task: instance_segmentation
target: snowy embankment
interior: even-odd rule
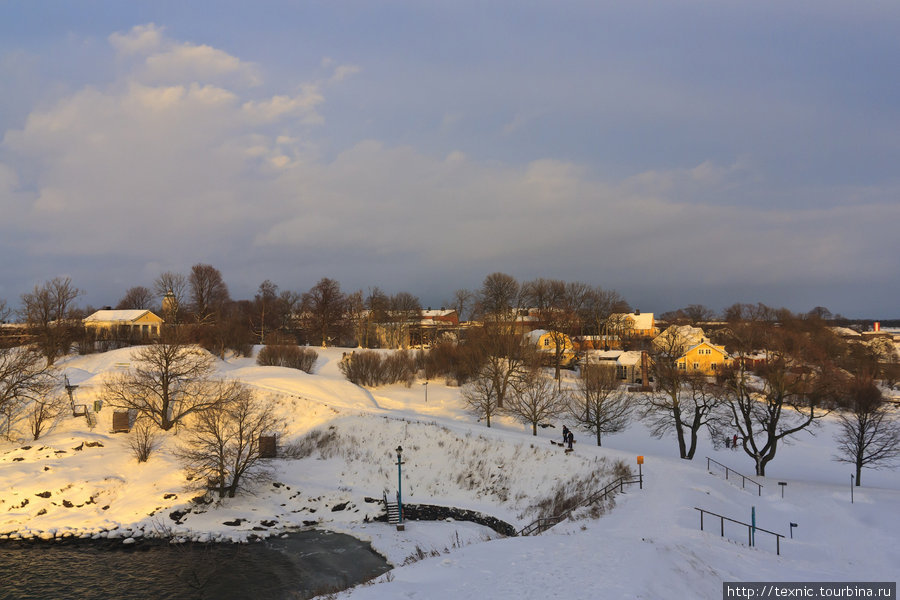
[[[348,591],[352,597],[505,598],[541,597],[558,593],[570,598],[680,597],[719,598],[723,581],[898,580],[900,521],[893,517],[900,503],[900,478],[895,471],[865,472],[866,486],[856,491],[854,505],[849,502],[849,468],[830,460],[833,444],[830,423],[815,437],[804,435],[778,452],[760,497],[706,471],[705,454],[750,475],[750,463],[741,452],[715,451],[706,442],[693,462],[673,458],[674,440],[652,440],[640,425],[604,440],[605,448],[595,448],[583,433],[573,455],[566,456],[547,439],[559,436],[559,428],[542,429],[536,439],[522,426],[502,418],[489,430],[464,412],[457,389],[432,380],[427,391],[419,384],[365,390],[344,380],[337,368],[341,350],[322,350],[314,375],[283,368],[257,366],[250,358],[219,363],[221,374],[242,380],[275,405],[287,426],[283,442],[294,445],[301,458],[275,460],[275,480],[252,493],[219,503],[198,505],[172,452],[179,438],[171,432],[146,464],[138,464],[129,449],[127,434],[110,434],[111,409],[101,409],[99,425],[91,431],[83,418],[67,417],[38,442],[0,443],[0,537],[133,537],[162,533],[186,539],[242,541],[296,527],[313,526],[351,533],[371,543],[396,566],[413,556],[436,555],[397,569],[376,584]],[[404,448],[403,501],[478,510],[520,527],[536,517],[533,507],[563,484],[579,478],[612,479],[611,468],[617,460],[634,467],[636,454],[645,455],[645,489],[632,488],[616,498],[616,507],[602,518],[562,523],[540,537],[498,539],[492,530],[469,523],[408,523],[404,532],[371,520],[382,508],[369,500],[396,491],[397,475],[395,446]],[[75,401],[92,406],[106,377],[131,363],[130,349],[83,357],[70,357],[60,364],[77,388]],[[758,533],[756,549],[747,547],[747,528],[726,524],[724,539],[719,536],[719,520],[706,517],[707,532],[700,532],[696,506],[747,523],[755,506],[758,526],[789,536],[789,522],[798,523],[794,540],[782,540],[782,556],[775,555],[775,538]],[[778,480],[788,483],[782,500]]]

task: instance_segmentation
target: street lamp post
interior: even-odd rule
[[[850,489],[851,493],[851,503],[854,503],[854,489],[853,491],[854,485],[854,479],[855,477],[852,473],[850,477],[851,483]]]
[[[396,450],[397,456],[398,476],[398,489],[397,493],[398,511],[398,529],[402,529],[403,523],[402,496],[401,492],[402,478],[402,464],[404,464],[402,460],[402,448],[399,444]]]
[[[424,387],[425,399],[425,403],[427,403],[428,395],[427,391],[428,389],[428,381],[426,381],[422,384]]]

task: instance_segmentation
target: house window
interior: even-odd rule
[[[694,370],[698,370],[699,368],[699,363],[695,362],[693,364],[693,368]]]
[[[685,370],[685,362],[681,361],[683,362],[679,362],[678,365],[679,370]]]
[[[716,371],[717,369],[717,363],[714,362],[710,364],[710,367],[712,371]]]
[[[545,338],[544,341],[544,345],[545,347],[549,347],[550,343],[550,339],[549,338]]]

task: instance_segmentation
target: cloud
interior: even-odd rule
[[[792,208],[789,203],[756,202],[770,194],[772,186],[749,158],[723,163],[713,159],[619,176],[600,176],[590,165],[551,156],[519,164],[487,159],[453,148],[438,153],[375,139],[355,139],[345,147],[333,149],[320,111],[327,107],[324,82],[288,81],[285,91],[264,93],[247,85],[257,68],[217,49],[168,39],[152,24],[110,36],[110,45],[123,59],[120,75],[108,84],[83,86],[50,106],[33,109],[21,127],[5,133],[0,152],[0,203],[5,211],[0,233],[41,279],[56,275],[39,270],[39,264],[67,264],[80,288],[125,281],[118,293],[133,284],[147,284],[161,270],[185,270],[196,261],[210,262],[221,268],[233,287],[252,289],[267,277],[288,288],[305,289],[321,276],[335,277],[348,287],[399,286],[419,294],[418,286],[462,287],[498,269],[523,277],[546,276],[576,279],[612,286],[727,286],[749,281],[779,287],[877,279],[897,271],[890,241],[900,216],[896,189],[869,185],[828,191],[853,199],[853,205],[815,202],[822,189],[794,189],[806,208]]]
[[[360,72],[361,68],[356,65],[351,65],[340,65],[335,68],[333,74],[329,80],[331,83],[340,82],[347,78]]]
[[[117,53],[124,56],[139,54],[147,55],[161,47],[163,43],[163,30],[152,23],[144,25],[139,25],[134,27],[126,33],[116,32],[110,35],[108,39],[110,43]]]
[[[207,45],[176,41],[164,36],[164,30],[151,23],[134,27],[126,33],[112,33],[108,39],[120,59],[128,61],[137,59],[141,67],[130,72],[130,76],[147,83],[200,82],[256,86],[262,82],[256,65],[242,60],[222,50]]]

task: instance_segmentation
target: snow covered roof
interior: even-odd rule
[[[535,329],[525,334],[526,339],[533,342],[537,342],[541,337],[549,332],[543,329]]]
[[[427,309],[421,311],[422,318],[427,318],[446,317],[452,315],[457,311],[450,309]]]
[[[673,325],[669,327],[653,340],[653,346],[660,348],[683,346],[693,347],[701,343],[704,339],[704,332],[702,328],[685,325]]]
[[[610,316],[612,320],[622,320],[631,319],[631,328],[637,330],[651,330],[654,326],[654,318],[653,313],[616,313]]]
[[[624,351],[617,359],[617,364],[622,365],[628,366],[632,366],[640,364],[641,360],[642,352],[638,351]]]
[[[84,319],[85,323],[94,322],[113,322],[130,323],[138,320],[148,313],[159,319],[159,317],[148,310],[144,309],[128,309],[126,310],[99,310]]]

